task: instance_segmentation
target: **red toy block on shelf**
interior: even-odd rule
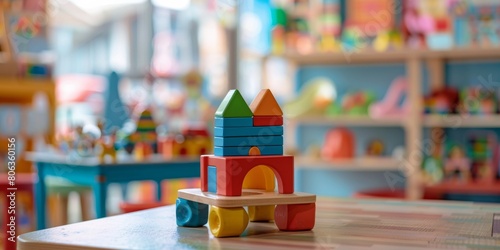
[[[203,192],[207,192],[208,190],[207,172],[208,166],[215,166],[217,169],[217,195],[232,196],[241,196],[243,180],[248,172],[256,166],[265,165],[272,169],[277,179],[279,193],[284,194],[290,194],[294,192],[294,165],[293,156],[247,156],[221,157],[210,155],[201,156],[200,168],[201,178],[201,188]]]

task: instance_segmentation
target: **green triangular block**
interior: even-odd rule
[[[223,100],[220,105],[216,111],[215,116],[218,117],[252,117],[253,114],[249,107],[243,98],[238,90],[230,90]]]

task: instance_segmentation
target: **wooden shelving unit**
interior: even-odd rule
[[[34,97],[39,93],[45,94],[48,104],[47,111],[48,129],[44,136],[47,142],[54,143],[55,137],[55,113],[56,101],[55,90],[56,86],[53,79],[43,79],[27,77],[20,77],[18,74],[16,53],[8,35],[11,34],[7,25],[7,14],[12,12],[7,2],[5,3],[0,3],[0,46],[3,48],[0,52],[0,105],[14,105],[23,107],[30,107],[33,103]],[[24,142],[23,152],[32,151],[34,143],[34,136],[28,133],[21,128],[21,133],[16,136],[18,142],[22,138]],[[24,153],[17,155],[16,172],[30,172],[32,163],[26,161]],[[6,138],[2,136],[0,140],[3,144]],[[28,11],[24,14],[30,15],[35,14]],[[24,123],[26,116],[21,118]],[[22,124],[24,127],[26,124]]]
[[[500,47],[493,47],[489,48],[483,47],[475,48],[457,48],[446,50],[415,50],[409,49],[380,52],[369,50],[364,51],[328,52],[317,52],[306,54],[301,54],[297,52],[287,52],[283,54],[278,54],[260,55],[264,59],[275,57],[280,57],[288,60],[296,64],[301,65],[330,64],[347,64],[351,63],[355,64],[368,63],[403,63],[410,59],[427,60],[433,59],[448,60],[496,60],[500,58]],[[255,57],[260,56],[255,53],[246,53],[245,56]]]
[[[427,67],[429,74],[430,89],[441,88],[444,84],[444,66],[447,61],[500,61],[500,47],[473,47],[469,48],[456,48],[438,51],[422,49],[418,50],[407,49],[382,52],[370,51],[336,52],[317,52],[306,54],[302,54],[295,52],[288,52],[278,55],[259,55],[255,53],[243,53],[243,56],[255,58],[260,57],[264,66],[267,60],[278,57],[287,60],[291,76],[298,67],[312,65],[335,65],[380,63],[384,64],[399,63],[405,64],[409,84],[408,99],[409,105],[412,107],[408,115],[403,118],[396,118],[374,119],[366,117],[340,116],[336,117],[314,116],[287,118],[287,145],[296,148],[295,129],[302,124],[313,125],[367,127],[402,127],[405,131],[406,153],[411,152],[412,157],[407,158],[403,167],[397,160],[384,158],[372,160],[368,162],[362,158],[341,162],[328,162],[301,157],[297,159],[296,164],[298,168],[311,169],[346,169],[359,171],[372,170],[383,170],[405,169],[407,173],[420,173],[422,154],[421,146],[424,128],[500,128],[500,115],[486,116],[447,115],[443,116],[437,115],[423,115],[423,105],[422,80],[423,64]],[[420,174],[409,174],[407,178],[406,195],[407,199],[417,199],[422,197],[423,192]],[[263,85],[267,87],[266,78],[266,67],[263,67],[262,78]]]
[[[17,70],[17,66],[15,61],[14,54],[8,35],[8,31],[6,26],[7,22],[7,19],[4,12],[5,12],[4,8],[0,5],[0,62],[0,76],[11,76],[15,75]]]
[[[371,118],[367,116],[358,116],[340,115],[338,116],[303,116],[299,117],[287,118],[288,121],[293,123],[315,125],[324,125],[331,126],[329,125],[344,126],[348,126],[371,127],[400,127],[404,126],[404,120],[396,117],[392,118],[382,119],[377,119]]]
[[[500,128],[500,115],[481,116],[477,115],[455,115],[424,115],[423,125],[426,127],[431,127],[454,128]]]
[[[403,167],[401,161],[394,158],[386,157],[362,157],[354,159],[339,160],[333,161],[327,161],[315,158],[309,157],[295,157],[295,164],[298,169],[329,169],[345,171],[396,171],[403,170]]]

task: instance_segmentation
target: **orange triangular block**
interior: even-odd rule
[[[262,89],[257,96],[253,101],[250,106],[250,108],[252,111],[254,116],[280,116],[284,115],[279,105],[274,97],[272,93],[269,89]]]

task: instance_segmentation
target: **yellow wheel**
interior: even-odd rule
[[[267,206],[250,206],[248,207],[248,211],[249,217],[251,222],[258,221],[270,221],[274,220],[274,211],[275,207],[274,205],[271,205]]]
[[[209,216],[209,224],[210,230],[215,237],[224,237],[239,236],[246,228],[248,224],[249,219],[246,211],[242,207],[236,208],[224,208],[213,206],[211,206]]]

